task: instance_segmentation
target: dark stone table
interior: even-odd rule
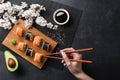
[[[72,47],[76,49],[81,48],[92,47],[95,49],[94,50],[89,52],[83,53],[83,59],[89,59],[93,61],[93,64],[83,64],[83,68],[85,72],[97,80],[117,80],[119,79],[120,65],[120,58],[119,60],[120,54],[120,29],[120,1],[118,0],[51,0],[55,2],[61,3],[70,7],[78,9],[82,12],[77,29],[75,34],[75,38],[74,36],[73,39],[72,45],[69,46]],[[2,49],[1,47],[0,58],[0,80],[36,80],[34,79],[43,80],[76,80],[74,76],[71,74],[69,72],[60,62],[52,59],[48,59],[42,70],[39,69],[35,67],[16,54],[14,54],[18,59],[20,64],[19,68],[16,72],[12,73],[8,71],[5,65],[4,57],[3,54],[3,50],[7,48],[4,47]],[[40,1],[45,1],[43,0],[33,0],[35,1],[30,0],[30,3]],[[2,39],[0,39],[0,42],[2,42]],[[19,2],[21,1],[15,0]],[[1,34],[0,37],[2,36]]]

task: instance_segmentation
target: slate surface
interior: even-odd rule
[[[79,22],[80,23],[78,28],[77,29],[76,35],[73,42],[72,47],[77,48],[89,47],[93,47],[94,49],[94,51],[90,53],[87,53],[87,52],[82,56],[86,59],[90,59],[94,61],[94,63],[90,65],[86,64],[83,64],[83,68],[85,71],[87,73],[93,77],[96,79],[94,80],[119,80],[120,76],[119,77],[120,67],[120,43],[120,0],[51,0],[57,2],[76,8],[80,10],[82,10],[82,14],[81,18]],[[40,70],[40,71],[32,66],[32,67],[29,68],[24,65],[25,64],[29,66],[30,66],[30,64],[26,62],[21,58],[18,57],[21,63],[21,69],[23,69],[18,71],[20,71],[19,74],[12,74],[6,70],[4,63],[2,54],[0,54],[0,62],[1,60],[0,69],[0,79],[2,80],[6,80],[9,78],[10,80],[16,79],[25,80],[31,79],[30,80],[36,79],[49,80],[75,80],[75,78],[64,68],[60,68],[56,65],[50,65],[51,63],[51,59],[46,65],[48,66],[45,66],[44,70]],[[30,77],[32,72],[31,70],[34,70],[32,71],[38,74],[39,75],[33,75],[33,77]],[[41,2],[44,0],[38,0],[40,1],[34,0],[36,2]],[[17,2],[21,2],[19,1],[17,0]],[[8,78],[4,78],[7,77],[9,77]],[[53,64],[55,63],[54,61]],[[26,1],[28,0],[24,0]],[[47,78],[46,76],[47,74]]]
[[[84,59],[90,59],[94,61],[94,63],[90,65],[84,64],[83,63],[83,67],[84,71],[95,78],[95,80],[118,80],[120,77],[119,73],[120,73],[120,35],[120,0],[82,0],[52,0],[54,1],[68,5],[78,9],[82,10],[82,16],[80,20],[80,24],[77,30],[75,38],[72,46],[77,49],[79,48],[88,47],[92,47],[94,48],[93,52],[89,53],[87,52],[83,55]]]
[[[83,67],[86,73],[87,73],[95,78],[95,80],[118,80],[120,77],[119,78],[120,68],[120,30],[120,4],[119,6],[120,0],[93,0],[95,1],[87,0],[81,0],[73,1],[71,0],[71,2],[67,4],[75,7],[78,8],[83,11],[83,12],[82,16],[80,20],[80,24],[77,30],[75,38],[73,43],[73,47],[77,49],[78,48],[88,47],[92,47],[94,48],[93,52],[89,53],[87,53],[87,52],[83,55],[84,59],[90,59],[94,61],[94,63],[90,65],[84,64]],[[67,3],[67,0],[66,1]]]
[[[60,62],[60,61],[52,59],[48,59],[48,60],[44,66],[42,70],[40,70],[19,56],[17,54],[13,53],[18,59],[20,64],[19,69],[14,73],[10,73],[7,69],[5,65],[4,57],[3,53],[4,50],[9,49],[0,44],[0,49],[2,52],[0,52],[0,58],[2,63],[0,65],[0,80],[8,80],[6,79],[13,80],[13,79],[20,80],[33,80],[37,79],[44,80],[65,80],[70,78],[71,80],[75,79],[63,66]],[[46,18],[48,22],[52,22],[53,24],[57,24],[53,21],[52,17],[53,13],[56,9],[63,8],[67,10],[68,10],[69,14],[70,14],[70,18],[69,22],[65,25],[63,26],[59,26],[58,30],[56,31],[51,30],[43,27],[38,26],[37,24],[33,24],[36,28],[40,30],[45,34],[52,38],[58,42],[58,46],[56,47],[55,51],[59,51],[59,50],[64,48],[67,47],[71,47],[74,37],[75,33],[79,23],[82,12],[82,11],[76,9],[62,4],[47,0],[40,0],[42,1],[36,0],[33,1],[29,0],[25,0],[25,3],[26,2],[30,4],[33,3],[37,3],[41,4],[45,6],[47,10],[46,12],[42,12],[42,14],[40,14]],[[4,30],[3,28],[0,28],[0,42],[2,42],[3,41],[5,37],[9,32],[8,30]],[[14,0],[10,0],[11,2],[16,4],[20,4],[21,1],[24,1],[24,0],[17,0],[19,1]],[[4,76],[5,74],[6,76],[6,77]],[[60,77],[59,79],[57,78]],[[66,75],[67,74],[69,75]]]

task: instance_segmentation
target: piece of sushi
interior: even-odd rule
[[[17,49],[21,51],[25,51],[27,47],[27,44],[23,42],[19,42],[17,48]]]
[[[48,51],[49,51],[50,48],[50,44],[46,42],[43,42],[42,45],[42,49]]]
[[[43,60],[43,55],[39,53],[35,53],[34,62],[41,63]]]
[[[26,51],[25,55],[26,53],[26,56],[33,56],[33,49],[31,48],[27,48]]]
[[[33,42],[33,46],[40,46],[42,38],[39,36],[35,36]]]
[[[27,32],[25,36],[26,40],[28,40],[32,41],[34,37],[32,33],[33,32]]]
[[[16,31],[16,35],[18,35],[20,37],[24,36],[23,35],[23,29],[21,27],[17,27]]]

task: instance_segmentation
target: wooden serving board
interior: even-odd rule
[[[24,25],[25,27],[25,22],[21,19],[19,19],[18,22],[18,24],[14,25],[14,26],[10,32],[8,34],[2,43],[2,44],[12,50],[23,58],[31,63],[37,67],[41,69],[46,61],[47,59],[48,58],[44,58],[43,62],[41,63],[34,62],[34,55],[32,56],[33,57],[27,56],[26,57],[25,52],[19,51],[17,48],[17,44],[15,45],[11,44],[10,41],[11,40],[13,39],[16,40],[17,43],[22,42],[26,42],[26,43],[28,47],[33,49],[34,50],[34,54],[36,53],[36,52],[40,53],[44,55],[48,55],[51,54],[52,50],[53,51],[57,44],[57,42],[52,39],[44,34],[40,31],[37,29],[33,27],[32,27],[29,29],[25,28]],[[33,45],[32,41],[29,41],[25,39],[25,36],[21,37],[17,36],[16,33],[16,28],[18,27],[22,27],[25,32],[29,32],[28,31],[33,33],[34,36],[38,36],[37,35],[42,37],[43,41],[45,41],[49,43],[51,48],[50,47],[50,51],[49,52],[44,50],[40,47],[33,46]]]

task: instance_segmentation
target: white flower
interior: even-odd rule
[[[23,10],[21,9],[23,8],[19,5],[17,5],[13,4],[13,9],[15,12]]]
[[[54,25],[53,28],[53,30],[58,30],[58,25]]]
[[[35,13],[37,18],[38,17],[40,16],[40,13],[38,12]]]
[[[7,24],[7,28],[9,31],[12,27],[10,21],[6,22]]]
[[[35,12],[31,13],[32,14],[28,17],[35,18],[40,16],[41,15],[37,12]]]
[[[11,8],[11,2],[8,1],[8,2],[2,4],[4,8],[4,10],[7,10]]]
[[[5,22],[2,27],[5,29],[7,29],[7,24]]]
[[[41,22],[40,25],[40,26],[45,27],[47,25],[47,21],[45,20]]]
[[[44,8],[42,4],[40,7],[40,10],[46,11],[46,10],[45,6]]]
[[[11,8],[7,10],[7,11],[9,15],[10,16],[16,14],[16,12],[13,8],[12,6]]]
[[[12,23],[16,24],[17,22],[17,20],[15,16],[10,16],[10,19]]]
[[[4,11],[4,6],[2,5],[0,5],[0,13],[3,13]]]
[[[28,4],[25,2],[21,2],[21,5],[22,9],[28,7]]]
[[[32,13],[31,16],[33,18],[39,16],[38,14],[34,13]]]
[[[8,13],[6,13],[8,12],[4,13],[3,18],[4,19],[8,19],[9,17]]]
[[[33,21],[30,17],[28,20],[25,20],[25,27],[28,28],[32,27]]]
[[[12,27],[12,23],[16,24],[17,22],[17,16],[22,17],[24,17],[26,19],[25,22],[25,27],[28,28],[32,27],[33,21],[34,19],[36,23],[37,24],[41,26],[44,27],[46,26],[47,28],[56,30],[58,27],[57,25],[53,25],[51,22],[47,23],[47,21],[44,17],[40,16],[40,11],[46,11],[46,9],[43,5],[37,4],[31,4],[29,7],[28,4],[25,2],[21,2],[21,5],[17,5],[15,4],[11,5],[11,2],[8,1],[8,2],[0,4],[0,13],[2,13],[4,13],[3,15],[0,16],[0,18],[3,17],[3,19],[0,19],[0,27],[3,27],[5,29],[11,29]],[[5,14],[4,11],[6,11],[8,12],[5,12]]]
[[[31,4],[30,7],[32,9],[40,8],[40,5],[38,4]]]
[[[46,20],[42,17],[37,17],[35,21],[37,24],[43,27],[47,25],[47,20]]]
[[[4,19],[0,19],[0,26],[2,27],[5,22],[5,20]]]
[[[53,25],[50,21],[47,25],[47,29],[48,28],[52,29]]]
[[[44,10],[46,10],[44,6],[43,8],[43,5],[36,4],[32,4],[31,6],[30,4],[30,8],[35,10],[36,12],[40,12],[42,10],[46,11]]]
[[[25,10],[22,15],[22,17],[29,18],[34,12],[35,14],[35,11],[31,9],[27,9],[29,10]]]
[[[5,21],[7,22],[3,24],[3,28],[6,29],[10,30],[12,27],[11,28],[11,23],[9,21]]]
[[[21,16],[23,14],[24,10],[23,10],[19,11],[20,12],[16,15]]]
[[[10,26],[9,25],[8,30],[12,29],[12,26]]]

